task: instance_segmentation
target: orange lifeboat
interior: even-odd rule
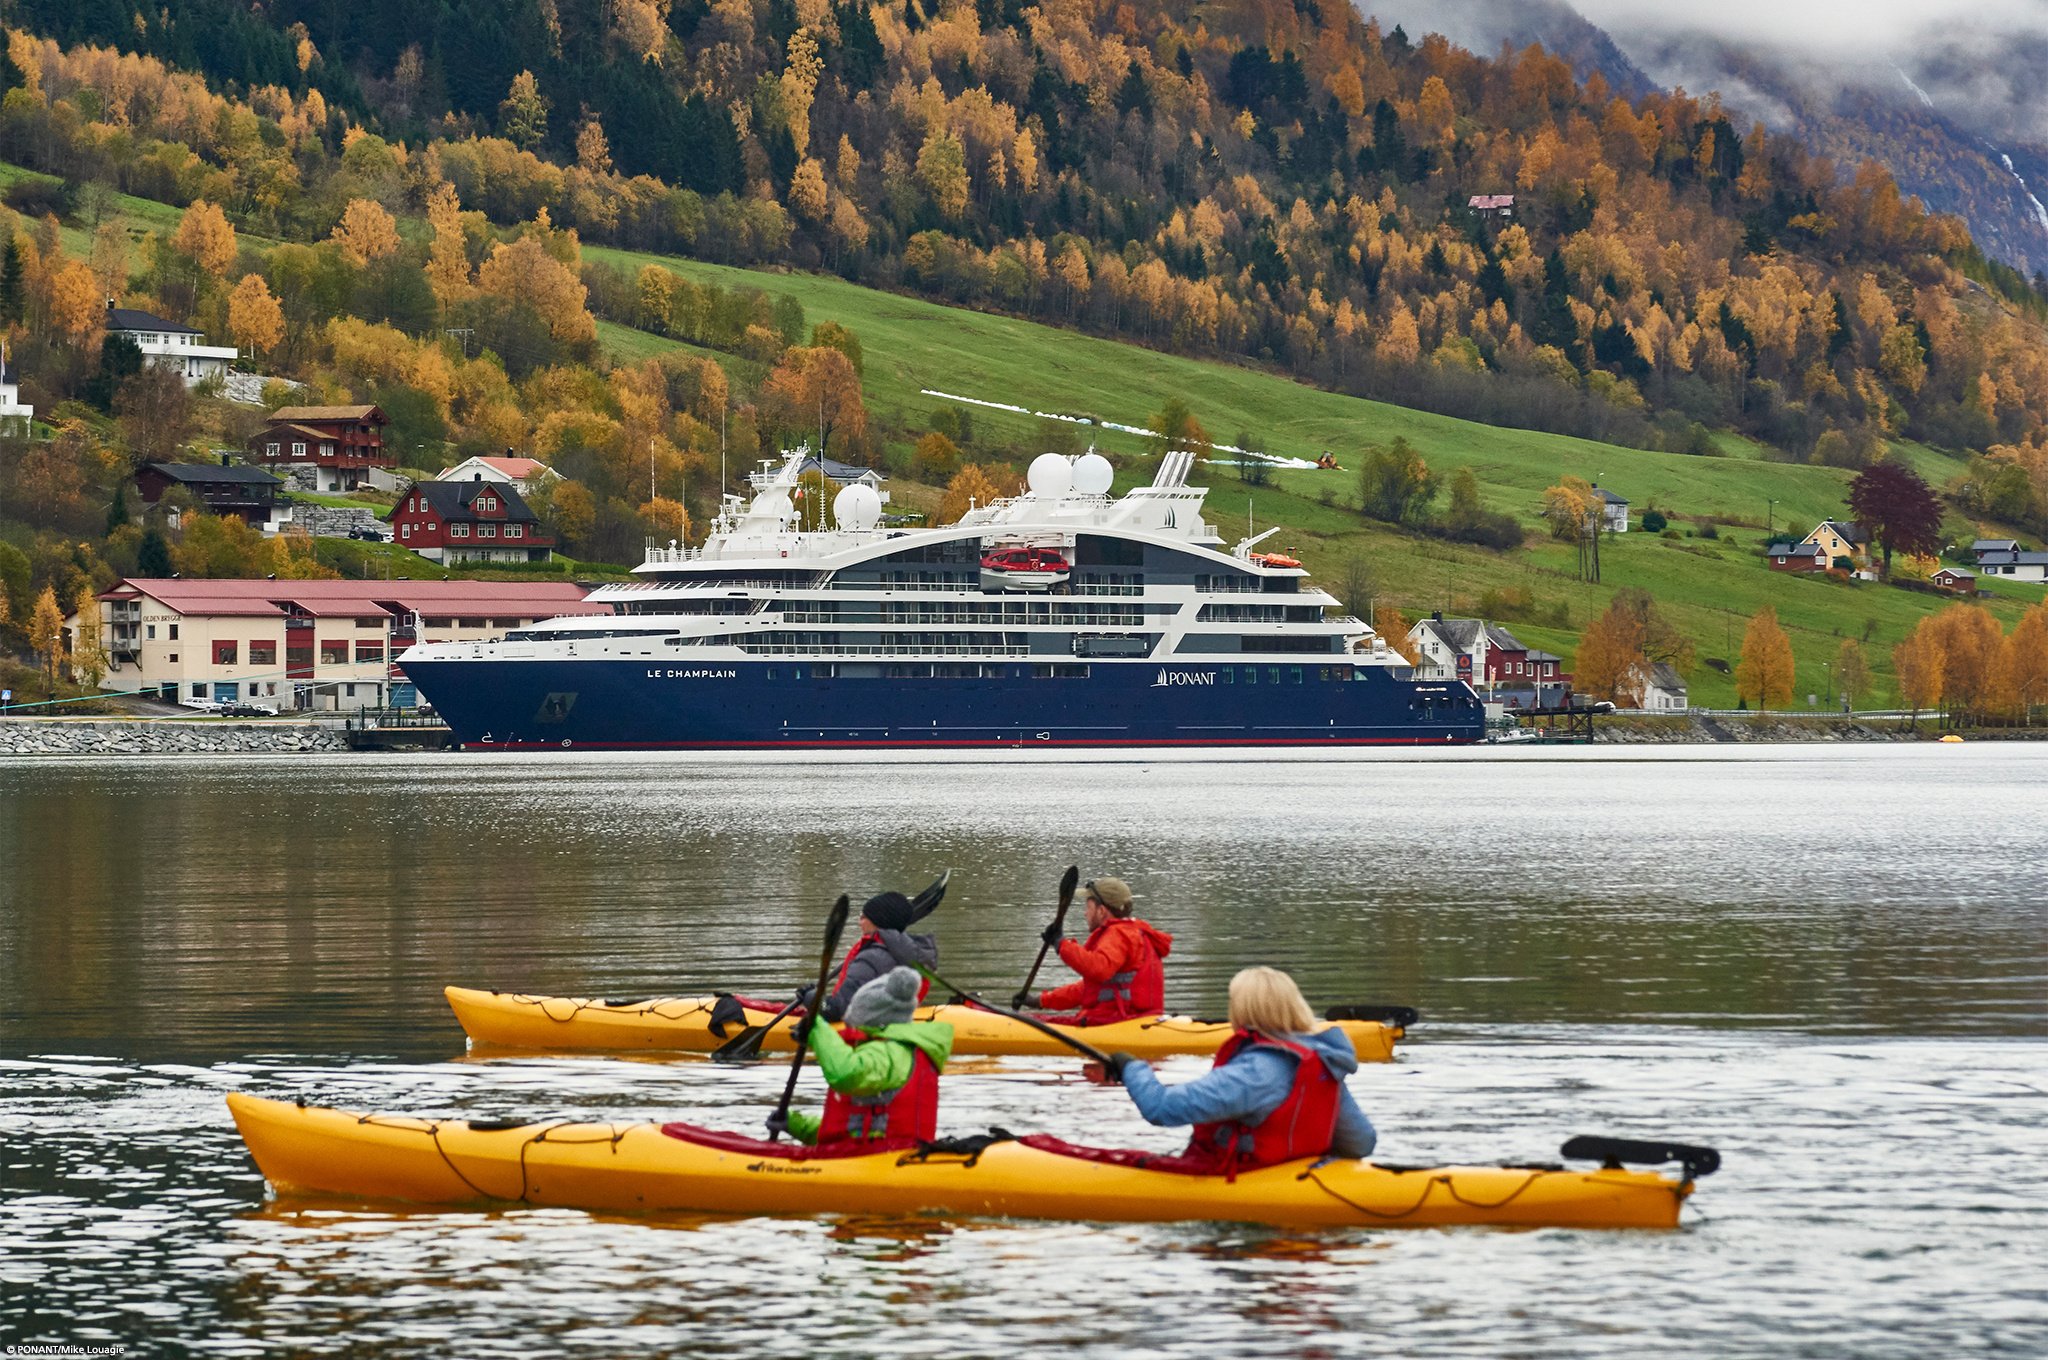
[[[1282,554],[1270,553],[1266,554],[1252,554],[1252,560],[1270,568],[1299,568],[1303,565],[1298,559]]]

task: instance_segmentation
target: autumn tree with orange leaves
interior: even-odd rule
[[[1765,606],[1754,615],[1747,626],[1739,660],[1734,670],[1738,699],[1754,702],[1760,711],[1786,707],[1790,701],[1795,687],[1795,661],[1790,639],[1779,624],[1775,607]]]

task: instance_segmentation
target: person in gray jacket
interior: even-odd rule
[[[934,935],[908,932],[913,916],[913,905],[903,894],[891,891],[875,895],[864,905],[858,922],[861,934],[840,965],[821,1011],[826,1020],[837,1024],[844,1015],[847,1004],[863,985],[909,961],[934,970],[938,962],[938,951]],[[799,1002],[807,1012],[811,1009],[811,987],[805,987],[799,994]],[[920,1005],[929,991],[929,981],[922,981],[918,997]]]

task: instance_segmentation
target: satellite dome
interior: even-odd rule
[[[1114,475],[1113,465],[1100,454],[1091,451],[1082,455],[1073,463],[1071,475],[1072,487],[1078,493],[1090,495],[1106,494],[1110,489]]]
[[[1030,491],[1035,495],[1053,497],[1064,495],[1072,487],[1073,466],[1065,456],[1048,452],[1035,458],[1029,466],[1027,480]]]
[[[881,502],[878,493],[869,485],[857,482],[839,491],[833,500],[833,513],[836,524],[842,530],[861,532],[874,529],[881,515]]]

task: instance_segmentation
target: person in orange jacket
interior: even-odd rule
[[[1065,940],[1058,924],[1048,926],[1043,937],[1049,946],[1056,946],[1061,961],[1080,975],[1078,980],[1033,997],[1020,993],[1016,1005],[1071,1014],[1050,1014],[1042,1018],[1064,1023],[1094,1026],[1163,1012],[1163,960],[1170,951],[1173,937],[1133,915],[1134,897],[1128,885],[1120,878],[1106,877],[1087,882],[1085,911],[1089,934],[1085,942]]]

